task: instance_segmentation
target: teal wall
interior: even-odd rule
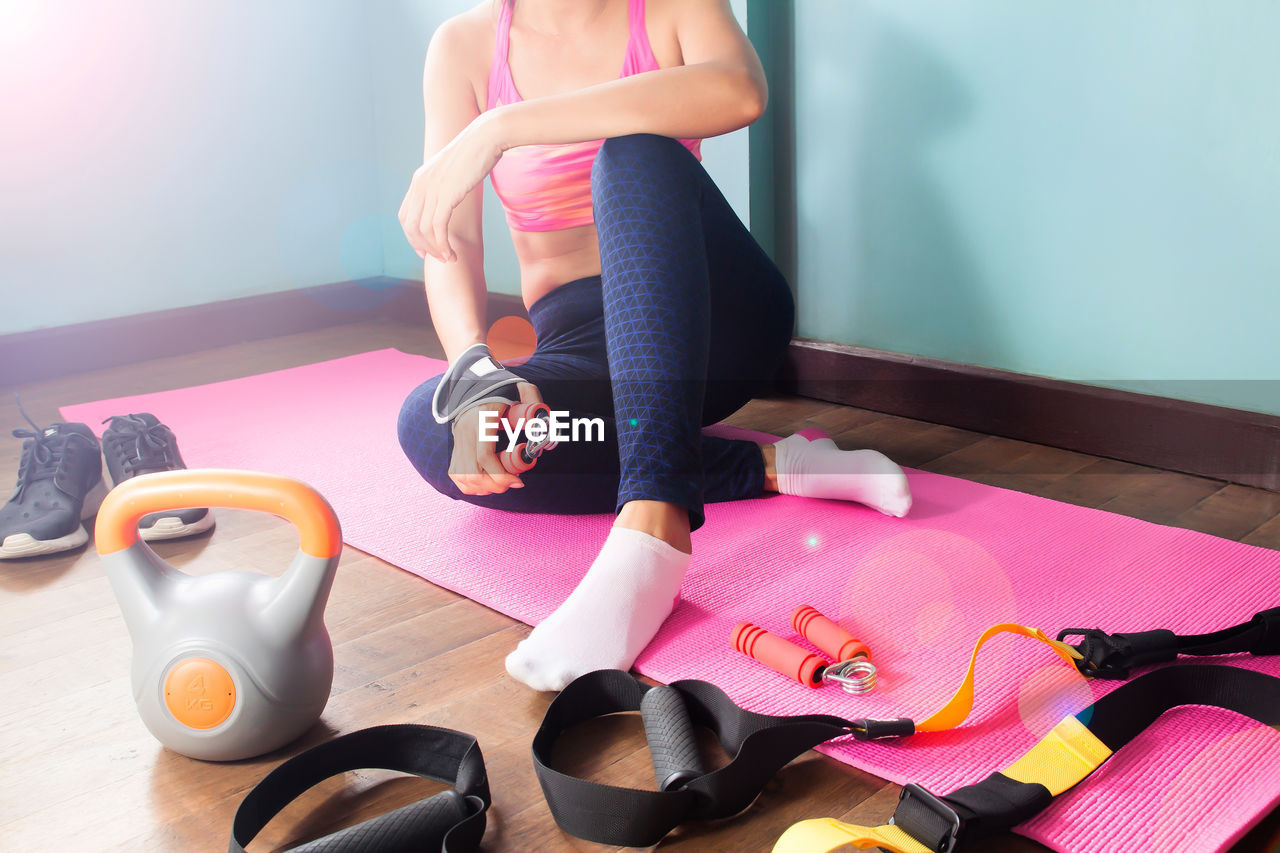
[[[422,280],[423,263],[405,240],[396,215],[414,170],[422,163],[424,126],[422,75],[427,45],[436,27],[446,19],[475,5],[475,0],[383,0],[370,7],[372,101],[375,115],[377,157],[381,167],[377,191],[383,218],[383,266],[384,274],[398,278]],[[519,292],[518,265],[499,204],[486,180],[484,211],[486,252],[485,257],[486,282],[491,291],[514,294]]]
[[[947,2],[938,0],[804,0],[795,4],[795,48],[798,333],[811,337],[1280,414],[1280,50],[1280,4],[1266,0],[1129,0]]]
[[[113,0],[0,0],[0,305],[0,335],[379,275],[421,279],[423,267],[400,233],[396,213],[412,172],[421,161],[423,118],[421,75],[427,42],[438,24],[476,0]],[[749,203],[746,131],[707,142],[707,165],[745,219]],[[487,280],[492,290],[518,293],[518,269],[498,202],[486,189]],[[735,9],[745,18],[745,0],[734,0]]]
[[[351,0],[181,0],[114,0],[109,4],[62,0],[4,0],[0,5],[0,271],[0,334],[201,303],[381,274],[383,249],[376,218],[379,208],[366,10]]]

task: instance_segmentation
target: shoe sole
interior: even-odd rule
[[[0,559],[16,559],[54,554],[72,550],[83,546],[88,542],[89,536],[83,525],[78,525],[72,533],[62,537],[48,540],[38,540],[25,533],[13,534],[5,538],[0,547]]]
[[[215,523],[212,511],[208,511],[204,517],[190,524],[183,523],[180,517],[160,517],[151,527],[139,528],[140,537],[146,541],[157,541],[173,539],[196,535],[207,531],[213,527]]]
[[[86,525],[80,524],[70,533],[64,536],[46,540],[37,539],[26,533],[13,534],[5,538],[0,545],[0,559],[17,559],[55,554],[80,548],[88,542],[89,537]],[[101,480],[87,493],[82,504],[81,521],[93,517],[97,512],[108,490],[105,481]]]
[[[163,516],[157,519],[153,525],[145,528],[139,527],[139,537],[145,541],[161,541],[182,538],[206,532],[214,527],[215,521],[212,510],[207,510],[205,516],[199,520],[190,524],[185,524],[179,516]],[[115,487],[109,471],[104,464],[102,475],[108,490]]]

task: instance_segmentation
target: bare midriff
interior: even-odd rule
[[[601,274],[601,261],[596,229],[593,224],[553,231],[522,231],[510,229],[521,272],[521,295],[526,308],[559,286],[580,279]]]

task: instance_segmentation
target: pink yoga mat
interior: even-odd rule
[[[641,672],[663,681],[693,677],[710,679],[747,707],[765,713],[830,713],[848,717],[924,716],[946,699],[959,681],[976,637],[989,624],[1010,620],[1043,628],[1098,627],[1121,632],[1163,627],[1187,634],[1237,623],[1280,601],[1280,553],[913,469],[908,472],[916,503],[907,519],[892,519],[858,505],[778,496],[707,507],[707,525],[694,534],[695,558],[680,605],[636,665]],[[150,411],[175,430],[188,465],[258,469],[293,476],[315,485],[336,508],[348,543],[524,622],[536,625],[565,598],[591,562],[612,517],[525,516],[493,512],[443,498],[419,479],[398,448],[395,423],[401,402],[417,384],[444,369],[442,362],[385,350],[303,367],[188,389],[65,407],[63,417],[95,425],[111,414]],[[1226,847],[1280,799],[1280,735],[1241,717],[1211,708],[1176,709],[1020,832],[1061,851],[1209,851]],[[976,712],[963,729],[894,743],[841,743],[824,749],[832,756],[895,782],[916,781],[942,794],[1008,765],[1062,717],[1116,686],[1109,682],[1086,682],[1040,645],[1017,637],[989,643],[980,660]],[[882,669],[879,688],[868,697],[850,697],[832,688],[808,690],[729,650],[731,626],[743,618],[790,638],[789,611],[802,602],[816,606],[868,641]],[[1236,657],[1230,663],[1280,675],[1280,660]],[[518,574],[503,555],[514,547],[529,557]]]

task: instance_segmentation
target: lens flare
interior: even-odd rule
[[[1019,717],[1025,729],[1036,739],[1043,737],[1064,718],[1077,713],[1093,703],[1094,695],[1087,679],[1076,669],[1060,661],[1039,668],[1032,672],[1022,681],[1018,691],[1017,706]]]
[[[501,317],[491,325],[486,336],[486,344],[494,358],[508,366],[523,364],[536,350],[536,333],[531,323],[523,317],[512,315]]]
[[[0,5],[0,48],[11,48],[32,37],[38,25],[46,4],[45,0],[4,0]]]

